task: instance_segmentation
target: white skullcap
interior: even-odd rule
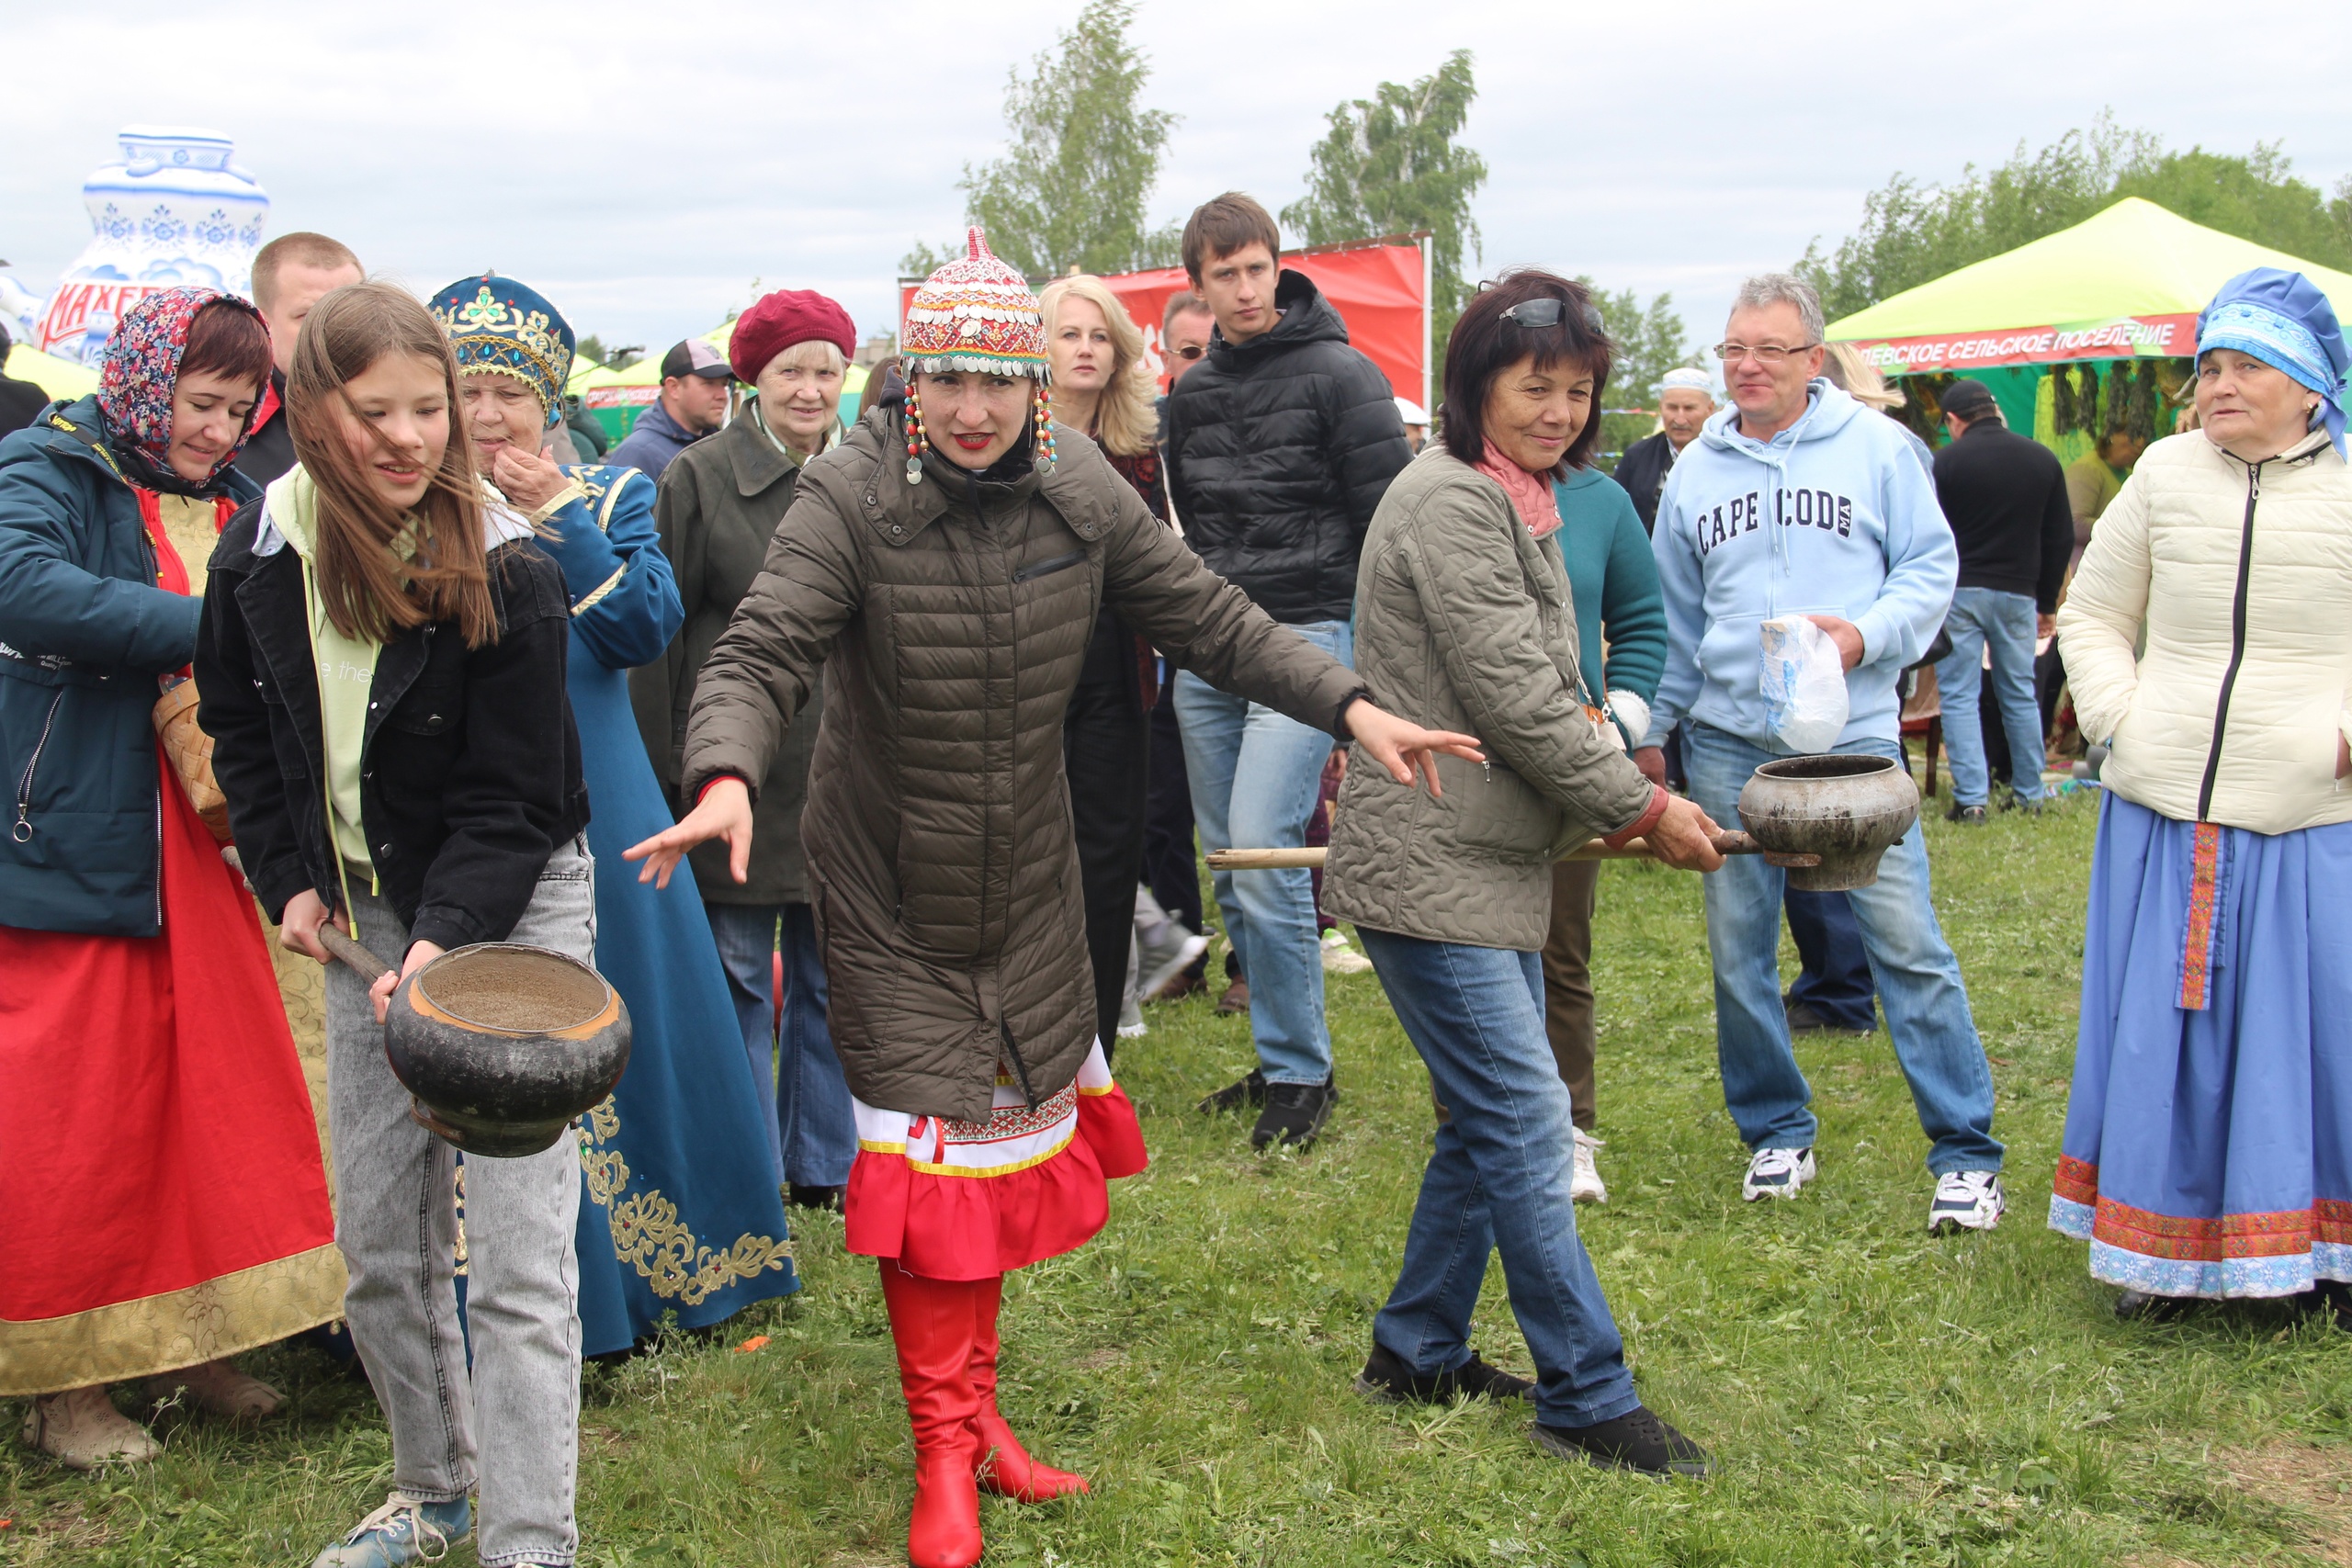
[[[1666,373],[1661,381],[1661,391],[1672,389],[1693,389],[1707,394],[1712,400],[1713,390],[1712,381],[1706,371],[1690,367],[1678,367]]]
[[[1418,403],[1399,396],[1394,399],[1401,422],[1408,425],[1427,426],[1430,422],[1429,415]]]

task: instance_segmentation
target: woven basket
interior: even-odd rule
[[[220,843],[232,841],[226,800],[215,779],[212,764],[213,739],[199,728],[197,717],[198,692],[193,680],[183,680],[167,690],[154,705],[151,718],[167,758],[198,815]]]

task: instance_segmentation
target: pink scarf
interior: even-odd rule
[[[1486,444],[1483,460],[1475,466],[1476,470],[1500,484],[1530,536],[1539,540],[1560,529],[1562,522],[1548,473],[1532,473],[1500,454],[1490,441]]]

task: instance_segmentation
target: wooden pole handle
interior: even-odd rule
[[[333,957],[344,963],[371,985],[392,968],[362,944],[330,923],[321,926],[318,934],[321,943]],[[241,857],[233,845],[220,851],[223,863],[243,879],[243,874]],[[251,884],[246,882],[246,891],[252,892]]]
[[[1321,847],[1289,849],[1231,849],[1210,852],[1205,858],[1211,870],[1315,869],[1325,865],[1327,852]],[[1646,840],[1637,838],[1620,847],[1611,847],[1600,839],[1591,840],[1562,858],[1575,862],[1657,858]],[[1720,831],[1711,840],[1718,852],[1726,855],[1761,854],[1765,852],[1751,835],[1739,831]],[[1776,864],[1787,866],[1818,865],[1818,855],[1792,854],[1771,857]]]
[[[342,962],[371,985],[385,975],[392,972],[391,968],[365,946],[329,922],[321,926],[317,934],[321,942],[334,957]]]

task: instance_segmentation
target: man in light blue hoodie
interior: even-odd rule
[[[1899,758],[1898,673],[1923,655],[1953,598],[1958,553],[1932,486],[1894,427],[1822,378],[1824,321],[1816,295],[1797,278],[1774,273],[1744,284],[1719,351],[1733,405],[1713,416],[1670,473],[1652,538],[1667,610],[1669,649],[1648,735],[1655,741],[1684,721],[1691,798],[1718,821],[1734,821],[1739,793],[1757,766],[1792,752],[1775,737],[1761,690],[1761,622],[1786,615],[1810,617],[1835,643],[1845,665],[1849,716],[1834,750]],[[1928,1228],[1993,1229],[2004,1209],[1991,1077],[1957,964],[1933,911],[1923,838],[1917,824],[1882,860],[1876,885],[1849,894],[1879,988],[1890,1034],[1932,1146],[1927,1164],[1938,1179]],[[1746,1200],[1792,1197],[1815,1175],[1810,1089],[1795,1060],[1781,996],[1776,953],[1784,873],[1756,857],[1738,857],[1704,882],[1722,1072],[1729,1111],[1753,1155],[1742,1189]]]

